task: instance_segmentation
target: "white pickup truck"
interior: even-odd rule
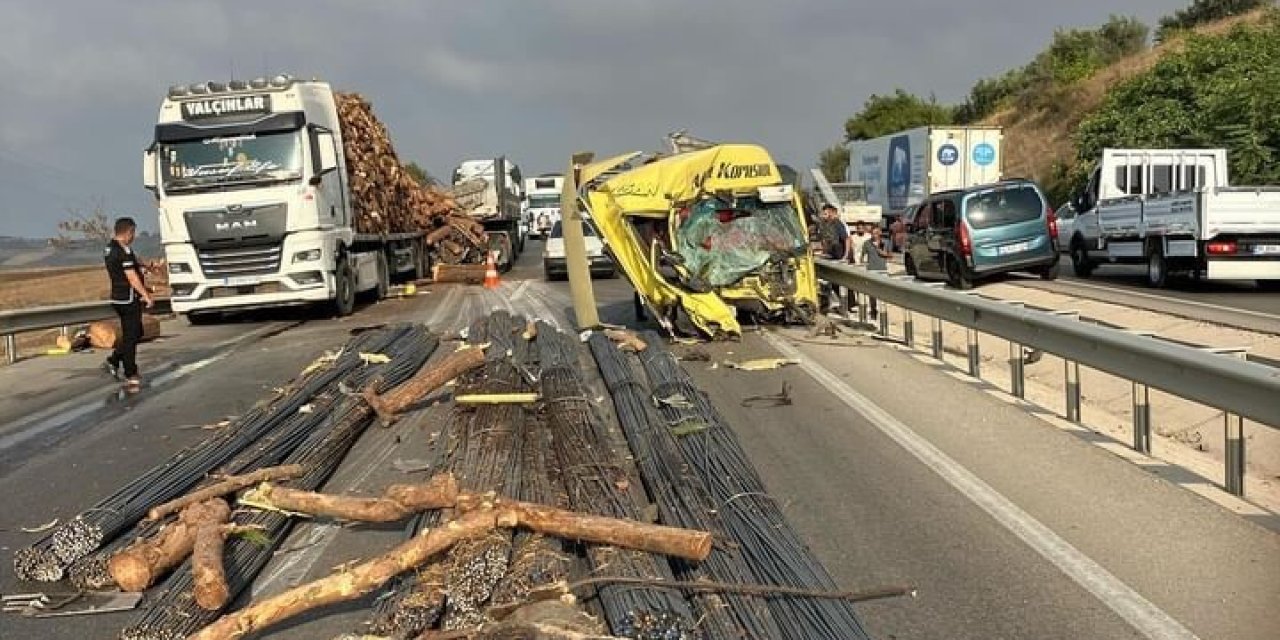
[[[1148,285],[1163,288],[1172,272],[1213,280],[1253,280],[1266,291],[1280,289],[1280,186],[1229,186],[1226,151],[1222,149],[1106,149],[1085,190],[1072,196],[1071,205],[1078,212],[1068,244],[1077,277],[1088,277],[1100,263],[1146,264]]]

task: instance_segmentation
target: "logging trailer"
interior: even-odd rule
[[[249,81],[211,82],[171,87],[161,105],[152,143],[143,155],[144,186],[154,194],[171,285],[173,310],[195,324],[223,311],[282,306],[328,305],[337,316],[352,313],[357,293],[365,292],[382,299],[395,275],[427,277],[430,260],[423,232],[364,234],[357,232],[357,200],[362,195],[351,190],[343,142],[344,133],[330,84],[282,75]]]

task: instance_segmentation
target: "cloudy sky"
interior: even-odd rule
[[[389,127],[403,160],[417,160],[437,176],[447,176],[458,159],[506,153],[530,174],[561,169],[574,150],[593,150],[602,155],[634,149],[658,149],[666,132],[682,127],[705,139],[760,141],[781,161],[807,168],[820,149],[841,137],[843,121],[871,94],[898,88],[958,101],[976,79],[1024,63],[1046,44],[1055,28],[1095,25],[1115,11],[1138,16],[1150,25],[1189,0],[1074,1],[1006,0],[853,2],[848,0],[468,0],[460,2],[303,0],[260,2],[128,0],[0,0],[0,235],[48,236],[69,210],[87,210],[100,201],[111,214],[130,212],[154,229],[154,209],[140,185],[140,153],[148,144],[161,98],[169,85],[280,72],[325,78],[339,88],[363,92]]]

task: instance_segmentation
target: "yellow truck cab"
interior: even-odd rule
[[[584,182],[579,193],[623,274],[633,285],[639,297],[669,332],[696,332],[714,338],[740,335],[739,312],[765,322],[808,322],[817,308],[817,291],[813,259],[799,193],[784,178],[766,150],[756,145],[727,144],[656,159],[622,172],[596,166],[598,178]],[[613,159],[616,166],[635,156]]]

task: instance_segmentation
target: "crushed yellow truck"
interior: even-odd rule
[[[579,197],[621,271],[635,288],[639,304],[645,305],[670,333],[697,332],[712,338],[740,335],[739,314],[765,322],[809,322],[816,310],[818,297],[813,260],[800,198],[793,186],[785,182],[769,153],[758,145],[724,144],[638,163],[639,153],[622,156],[584,168]]]

